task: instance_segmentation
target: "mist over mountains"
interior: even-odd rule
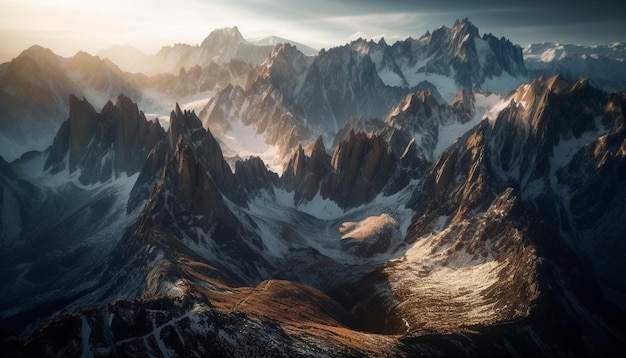
[[[81,52],[67,59],[36,45],[10,62],[0,65],[0,284],[0,343],[9,356],[75,355],[236,356],[609,355],[626,349],[625,201],[626,197],[625,69],[623,44],[589,47],[543,43],[522,49],[505,38],[482,33],[467,18],[392,44],[362,39],[319,51],[275,37],[252,41],[243,38],[236,27],[215,30],[199,45],[175,44],[149,56],[129,47],[110,48],[94,56]]]

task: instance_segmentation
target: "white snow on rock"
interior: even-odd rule
[[[486,117],[492,116],[500,112],[506,106],[502,106],[502,97],[493,93],[475,93],[475,113],[473,118],[469,121],[465,123],[454,122],[446,126],[439,127],[439,131],[437,144],[433,152],[433,157],[437,158],[457,139],[463,135],[475,126]]]
[[[269,169],[278,174],[282,174],[283,169],[278,146],[267,144],[264,136],[257,133],[256,126],[246,126],[241,121],[236,119],[229,122],[230,128],[221,139],[222,144],[227,147],[227,151],[233,152],[241,158],[245,159],[254,156],[260,157]]]
[[[405,236],[413,214],[411,209],[397,203],[407,202],[418,182],[413,182],[405,189],[391,196],[380,195],[371,202],[350,210],[344,211],[333,202],[317,195],[311,202],[295,207],[292,193],[275,187],[272,194],[266,193],[249,202],[249,209],[239,209],[246,218],[251,218],[269,255],[279,257],[289,252],[290,247],[299,246],[313,248],[323,255],[341,263],[357,264],[365,259],[348,254],[341,245],[342,237],[349,234],[364,238],[375,238],[376,234],[391,226],[394,233],[394,240]],[[394,241],[388,252],[377,256],[377,260],[385,260],[394,257],[398,242]],[[297,231],[296,238],[286,239],[283,234],[286,229]],[[351,230],[341,233],[342,226]],[[291,243],[285,240],[300,240]]]

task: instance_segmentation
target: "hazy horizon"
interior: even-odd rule
[[[382,2],[373,0],[336,2],[327,0],[311,3],[305,1],[251,0],[236,2],[222,1],[180,0],[176,2],[161,0],[136,0],[131,3],[115,0],[104,3],[87,3],[75,0],[0,0],[0,11],[5,19],[0,26],[0,64],[9,61],[34,44],[47,47],[59,55],[69,57],[82,50],[94,54],[103,49],[118,45],[129,45],[149,54],[154,54],[162,47],[177,43],[198,44],[214,29],[237,26],[244,38],[255,38],[273,35],[296,41],[317,49],[339,46],[359,37],[374,39],[384,37],[389,44],[410,36],[417,37],[442,25],[450,27],[456,19],[467,18],[478,27],[481,33],[492,33],[522,46],[533,43],[548,42],[589,45],[604,45],[616,42],[626,42],[626,21],[620,18],[620,4],[615,1],[577,2],[558,1],[547,3],[533,0],[511,5],[493,1],[477,1],[470,4],[462,1],[452,1],[443,5],[435,1],[413,1],[405,0]]]

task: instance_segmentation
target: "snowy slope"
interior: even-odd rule
[[[139,210],[127,214],[126,207],[130,192],[139,174],[128,177],[123,175],[107,182],[86,186],[79,183],[80,170],[71,174],[67,170],[54,174],[41,171],[45,157],[41,155],[13,166],[17,173],[34,184],[44,192],[45,200],[39,205],[37,222],[27,222],[16,245],[3,248],[3,264],[0,268],[0,275],[4,277],[2,285],[3,295],[1,305],[10,309],[1,310],[1,319],[17,316],[37,317],[37,308],[59,300],[67,300],[69,304],[74,297],[80,296],[97,286],[102,272],[94,271],[105,259],[119,241],[126,230],[138,217]],[[65,312],[83,308],[102,303],[91,297],[76,305],[54,308]],[[25,324],[34,324],[26,320]]]
[[[583,76],[588,77],[591,83],[609,92],[626,89],[626,45],[619,43],[615,43],[608,45],[587,46],[553,43],[531,44],[524,48],[524,58],[528,69],[534,73],[549,76],[559,73],[571,81],[575,81],[578,77]]]

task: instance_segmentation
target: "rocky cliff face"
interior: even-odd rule
[[[101,112],[97,113],[91,104],[85,99],[80,100],[71,94],[70,99],[70,115],[68,121],[63,124],[57,135],[43,168],[45,170],[52,168],[53,174],[68,167],[70,174],[81,168],[79,180],[84,184],[91,184],[99,181],[103,182],[124,172],[128,175],[132,175],[140,170],[144,164],[146,156],[165,135],[163,128],[156,122],[148,122],[143,114],[129,98],[121,95],[115,104],[109,101],[103,108]]]
[[[225,136],[229,133],[229,137],[240,137],[235,145],[246,147],[246,140],[262,141],[269,145],[277,147],[280,159],[284,159],[289,157],[299,144],[308,140],[313,132],[306,122],[301,112],[289,110],[280,92],[268,86],[266,80],[261,80],[253,83],[249,89],[245,90],[240,87],[228,86],[209,101],[208,105],[198,114],[205,128],[209,128],[221,141],[226,141]],[[262,138],[247,138],[249,136]]]
[[[327,154],[323,139],[319,137],[314,146],[309,156],[306,155],[302,146],[299,147],[294,156],[289,162],[285,171],[282,176],[282,180],[287,188],[291,189],[295,192],[294,197],[294,203],[297,205],[303,202],[310,201],[319,191],[321,183],[325,180],[332,170],[331,163],[331,157]]]
[[[311,121],[312,125],[324,131],[337,132],[349,118],[360,114],[368,118],[383,116],[393,104],[397,102],[408,90],[398,87],[386,86],[379,77],[372,59],[367,55],[355,50],[355,43],[343,46],[321,51],[312,63],[305,76],[300,92],[296,97],[298,103],[303,109],[305,116]]]
[[[218,91],[230,85],[245,86],[248,82],[254,73],[254,67],[248,63],[234,59],[226,63],[219,63],[211,62],[204,66],[196,65],[189,68],[181,68],[176,75],[172,74],[156,74],[149,77],[141,74],[132,75],[135,81],[145,88],[155,89],[160,92],[168,94],[177,98],[182,98],[204,92],[211,91]]]
[[[447,124],[453,119],[452,113],[456,113],[460,122],[465,123],[473,117],[471,98],[471,90],[483,88],[502,93],[515,89],[504,84],[526,79],[526,74],[520,48],[503,39],[497,39],[490,35],[479,36],[478,29],[467,20],[455,22],[452,29],[442,27],[415,40],[410,38],[390,46],[383,41],[375,42],[360,39],[349,44],[322,51],[311,60],[289,45],[278,46],[258,70],[255,79],[244,89],[228,87],[221,91],[200,114],[203,124],[214,131],[218,137],[238,123],[251,127],[271,145],[279,145],[283,158],[289,158],[303,140],[313,140],[315,134],[330,133],[336,134],[352,117],[383,118],[410,92],[430,91],[438,106],[453,106],[456,111],[438,113]],[[431,133],[429,141],[436,142]]]
[[[302,86],[303,77],[309,67],[313,61],[311,58],[306,56],[295,47],[288,44],[281,44],[276,47],[257,71],[257,76],[256,80],[266,80],[285,97],[286,101],[290,103],[295,100],[294,96],[299,92],[299,87]]]
[[[492,123],[490,152],[493,158],[492,165],[502,185],[514,185],[518,187],[524,200],[532,203],[547,221],[555,227],[570,246],[585,261],[590,262],[601,281],[612,287],[623,287],[623,280],[615,260],[616,252],[624,252],[623,243],[616,231],[615,223],[622,222],[622,210],[611,210],[623,194],[620,189],[624,180],[623,157],[624,137],[623,133],[624,97],[619,93],[608,95],[593,88],[582,78],[575,83],[567,82],[560,76],[536,80],[518,90],[511,103]]]
[[[342,143],[335,149],[331,161],[331,165],[333,169],[321,191],[321,196],[331,198],[344,208],[354,207],[371,200],[385,187],[395,168],[397,160],[387,142],[381,136],[371,136],[360,132],[351,134],[346,141]]]
[[[504,38],[498,39],[488,33],[480,37],[478,29],[466,19],[455,22],[452,28],[442,27],[427,33],[418,39],[409,39],[397,42],[391,46],[391,55],[382,58],[393,58],[395,66],[386,66],[389,80],[399,84],[406,83],[414,87],[424,75],[433,74],[448,76],[452,76],[457,84],[467,89],[481,88],[488,89],[490,85],[486,83],[487,80],[496,78],[502,75],[507,75],[517,78],[524,78],[527,74],[524,66],[521,47],[512,44]]]
[[[247,194],[247,198],[250,199],[265,191],[272,191],[274,186],[278,185],[278,175],[268,169],[260,157],[251,157],[244,160],[240,160],[235,163],[235,181]]]
[[[201,164],[204,172],[208,173],[221,192],[237,203],[243,205],[247,200],[245,194],[241,189],[230,167],[224,158],[219,144],[212,134],[210,130],[205,130],[195,112],[183,111],[177,106],[170,116],[170,122],[169,139],[170,147],[173,152],[180,141],[188,145],[193,149],[194,155]]]
[[[623,314],[601,294],[584,264],[573,253],[557,231],[558,227],[541,217],[543,208],[527,200],[519,189],[502,186],[501,173],[493,164],[500,152],[492,152],[492,123],[484,121],[444,152],[428,173],[408,204],[414,208],[415,215],[405,238],[410,247],[400,259],[388,263],[345,290],[355,294],[349,301],[371,325],[369,329],[390,333],[408,332],[406,338],[414,352],[432,349],[430,331],[449,332],[467,324],[480,332],[479,336],[464,336],[468,342],[478,342],[480,336],[489,337],[491,343],[483,342],[465,351],[480,352],[486,347],[504,341],[509,342],[506,352],[536,352],[602,354],[613,350],[622,345],[616,339],[624,327],[616,322],[598,325],[594,317],[615,314],[619,316]],[[487,327],[500,320],[511,322],[500,326],[497,335]],[[594,287],[589,295],[583,294],[584,287]],[[566,315],[576,323],[562,323]],[[442,343],[453,336],[438,336]],[[490,310],[479,309],[488,305]]]
[[[400,169],[398,158],[388,143],[381,135],[352,131],[346,140],[338,144],[334,151],[332,156],[328,155],[321,136],[315,143],[310,155],[305,154],[304,149],[300,146],[288,164],[286,169],[281,178],[284,187],[288,190],[294,192],[294,202],[296,206],[311,201],[318,193],[322,198],[331,200],[344,209],[352,208],[369,202],[386,188]]]

